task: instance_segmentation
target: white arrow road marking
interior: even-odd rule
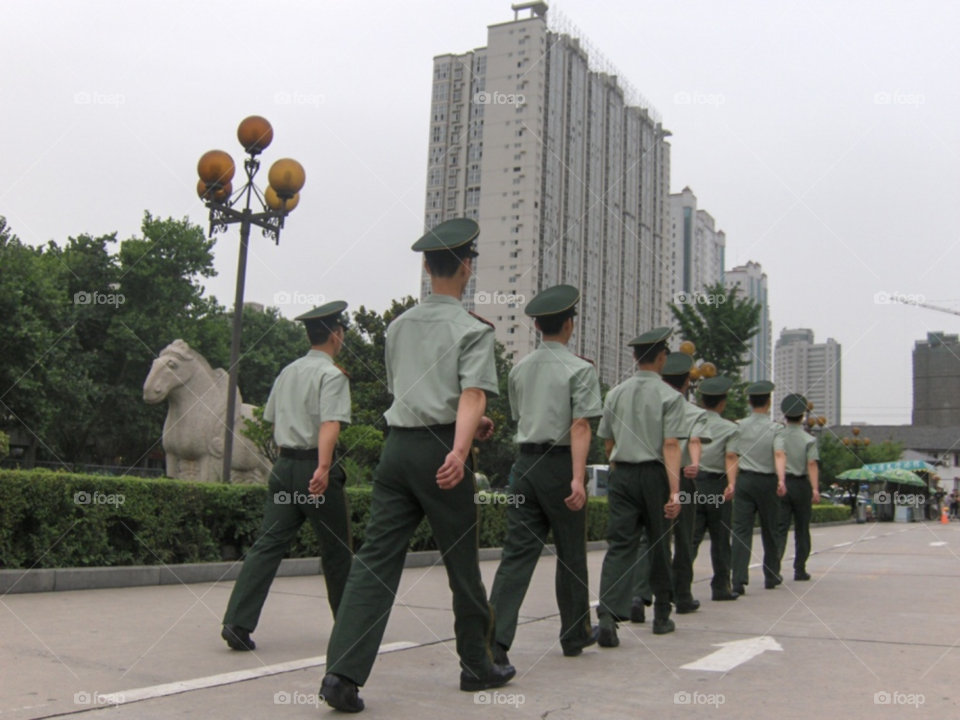
[[[932,547],[939,547],[944,546],[948,543],[941,541],[939,542],[931,542],[930,545]]]
[[[720,672],[727,672],[761,654],[766,651],[782,651],[783,649],[775,639],[769,636],[760,636],[760,637],[728,642],[714,645],[720,649],[692,663],[681,666],[681,669]]]
[[[232,684],[262,677],[319,666],[326,664],[326,655],[309,658],[205,677],[136,689],[115,693],[118,705],[188,692],[196,690]],[[416,643],[401,641],[382,645],[377,654],[381,654],[418,647]]]

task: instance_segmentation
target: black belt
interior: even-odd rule
[[[726,472],[714,472],[701,470],[700,473],[705,480],[726,480]]]
[[[791,480],[807,481],[807,475],[802,475],[786,474],[786,479]]]
[[[520,452],[524,454],[553,454],[570,453],[571,449],[569,445],[560,445],[548,442],[546,443],[520,443],[519,448]]]
[[[456,423],[451,423],[449,424],[440,424],[436,425],[412,427],[400,426],[389,426],[389,431],[394,431],[394,430],[406,432],[411,431],[415,431],[437,433],[441,433],[455,431],[456,427]]]
[[[318,448],[305,449],[280,447],[279,452],[280,457],[297,460],[317,460],[318,456]]]

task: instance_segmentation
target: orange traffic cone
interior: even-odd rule
[[[949,524],[948,508],[945,505],[942,509],[942,512],[940,522],[942,524]]]

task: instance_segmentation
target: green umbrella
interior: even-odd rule
[[[882,480],[890,482],[927,488],[927,483],[915,473],[897,468],[882,472],[877,477]]]
[[[876,473],[873,472],[864,468],[859,468],[846,471],[837,476],[836,480],[871,482],[879,479]]]

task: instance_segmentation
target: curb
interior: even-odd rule
[[[241,561],[171,565],[11,570],[0,570],[0,597],[11,594],[102,589],[232,581],[236,579],[242,566]],[[309,576],[322,574],[320,557],[282,560],[277,577]],[[409,552],[405,558],[404,569],[430,567],[442,563],[440,550],[418,552]],[[482,548],[478,550],[480,562],[501,559],[502,548]],[[812,529],[856,523],[853,519],[842,521],[811,524]],[[588,553],[607,549],[606,541],[587,542]],[[546,545],[540,555],[555,554],[554,545]],[[759,534],[760,528],[754,528],[754,534]]]

